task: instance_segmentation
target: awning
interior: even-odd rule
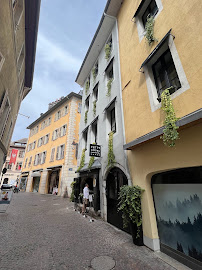
[[[164,43],[170,34],[170,33],[172,29],[172,27],[168,32],[158,44],[155,48],[146,59],[142,64],[140,68],[140,71],[142,67],[147,64],[150,60],[157,52]]]
[[[94,91],[98,86],[99,82],[97,82],[95,86],[93,88],[92,92],[94,92]]]
[[[105,69],[105,71],[104,71],[105,73],[113,61],[114,59],[114,58],[113,56],[109,63]]]
[[[103,113],[107,110],[108,110],[111,105],[115,102],[116,98],[116,96],[105,108],[103,112]]]
[[[146,0],[142,0],[137,9],[133,17],[133,18],[136,17],[139,12],[144,4]]]
[[[91,126],[92,125],[98,120],[99,116],[98,116],[88,125]]]
[[[78,172],[80,173],[88,171],[91,171],[96,169],[100,169],[101,168],[101,164],[99,160],[97,159],[96,159],[90,169],[88,166],[88,163],[83,166],[85,167],[81,168],[82,169]]]
[[[24,172],[26,173],[21,173],[21,177],[25,177],[29,175],[29,172]]]

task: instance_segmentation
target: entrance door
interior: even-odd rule
[[[113,168],[109,173],[107,179],[107,188],[106,192],[107,200],[107,221],[111,224],[122,230],[129,232],[129,228],[123,228],[123,223],[122,216],[121,212],[118,212],[118,194],[120,191],[120,187],[128,184],[128,181],[124,173],[118,168]]]
[[[152,178],[152,186],[154,198],[158,228],[161,250],[171,256],[175,256],[178,260],[187,265],[193,269],[202,269],[202,167],[196,167],[194,168],[185,168],[154,175]]]
[[[56,194],[57,196],[58,192],[57,190],[58,190],[59,182],[59,171],[60,170],[51,172],[50,176],[49,177],[48,193],[49,194]],[[57,192],[53,192],[56,191],[57,191]]]
[[[38,192],[39,189],[40,177],[34,177],[33,180],[33,192]]]

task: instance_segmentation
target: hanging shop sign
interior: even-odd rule
[[[101,145],[90,144],[90,151],[89,155],[92,156],[97,157],[101,157]]]

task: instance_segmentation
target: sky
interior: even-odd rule
[[[86,53],[98,26],[106,4],[106,0],[60,0],[56,1],[52,0],[42,0],[41,4],[36,55],[34,76],[32,89],[22,102],[21,105],[13,134],[12,141],[18,140],[29,136],[29,130],[25,128],[40,117],[40,113],[46,112],[48,108],[48,103],[67,95],[72,91],[78,93],[81,88],[75,81],[77,75]]]

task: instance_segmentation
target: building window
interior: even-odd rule
[[[105,72],[106,75],[108,80],[110,80],[114,78],[113,65],[113,59],[112,59],[106,69]]]
[[[64,108],[64,115],[68,114],[68,106],[67,104]]]
[[[78,113],[81,113],[82,108],[82,104],[80,103],[78,103]]]
[[[6,162],[5,164],[5,168],[7,168],[9,170],[13,169],[12,168],[12,163]]]
[[[152,66],[156,87],[157,88],[158,98],[160,98],[163,91],[164,90],[172,86],[174,87],[170,90],[170,94],[171,94],[178,90],[181,86],[177,72],[171,55],[170,50],[167,50]]]
[[[152,112],[153,112],[161,107],[160,100],[161,93],[167,88],[173,86],[170,92],[172,99],[176,97],[190,88],[187,78],[182,65],[174,42],[173,37],[170,33],[171,29],[169,31],[154,49],[150,54],[146,60],[142,63],[141,67],[143,69],[145,76],[148,91],[148,95]]]
[[[94,87],[93,92],[94,100],[96,100],[97,102],[98,98],[98,84]]]
[[[11,109],[10,102],[8,95],[8,93],[6,90],[1,97],[0,102],[0,120],[1,118],[0,125],[0,140],[2,140],[8,121]]]
[[[19,151],[19,158],[24,158],[25,151]]]
[[[19,55],[17,64],[18,68],[18,71],[20,74],[22,67],[25,56],[25,52],[24,43],[21,49],[20,54],[21,55]]]
[[[24,168],[26,168],[28,160],[28,158],[26,158],[25,161]]]
[[[83,132],[84,146],[85,149],[87,149],[88,133],[88,129],[84,132]]]
[[[163,9],[162,0],[142,0],[140,4],[134,15],[135,22],[137,27],[139,38],[140,43],[143,38],[145,33],[145,25],[147,21],[147,18],[148,14],[149,14],[153,16],[158,16]]]
[[[59,132],[60,134],[59,129],[55,129],[57,130],[54,130],[52,136],[52,140],[56,140],[59,136]]]
[[[41,164],[44,164],[46,159],[46,154],[47,152],[45,150],[43,153],[42,151],[41,158]]]
[[[49,135],[51,134],[48,134],[44,136],[44,144],[47,144],[49,140]]]
[[[49,117],[48,120],[48,127],[51,123],[51,117]]]
[[[116,124],[115,111],[115,107],[110,111],[110,115],[111,127],[111,132],[112,130],[115,134],[116,130]]]
[[[0,51],[0,71],[2,67],[5,60],[5,59]]]
[[[57,113],[56,111],[55,117],[55,121],[59,120],[61,117],[61,113],[60,109]]]
[[[28,167],[30,167],[32,162],[32,155],[29,160]]]
[[[14,16],[15,29],[16,28],[18,28],[16,27],[20,24],[19,23],[23,10],[23,0],[17,0],[13,2]]]
[[[93,139],[93,143],[96,143],[97,145],[97,121],[92,125]]]
[[[86,99],[85,103],[86,111],[89,111],[89,101],[90,97],[89,95]]]
[[[52,148],[51,153],[50,161],[52,161],[50,162],[54,161],[55,149],[56,148]]]
[[[20,171],[22,167],[22,162],[17,162],[16,166],[16,170]]]
[[[42,146],[43,142],[43,137],[41,137],[40,139],[39,137],[38,143],[38,147]]]
[[[32,144],[32,150],[34,150],[36,145],[36,141],[35,140]]]
[[[57,147],[56,157],[56,160],[59,160],[64,158],[65,145],[64,144]]]
[[[142,16],[142,20],[144,27],[145,27],[147,20],[147,16],[149,15],[154,17],[158,12],[158,8],[155,0],[151,0],[145,11]]]
[[[61,129],[61,137],[65,135],[66,135],[66,133],[67,125],[64,125]]]

